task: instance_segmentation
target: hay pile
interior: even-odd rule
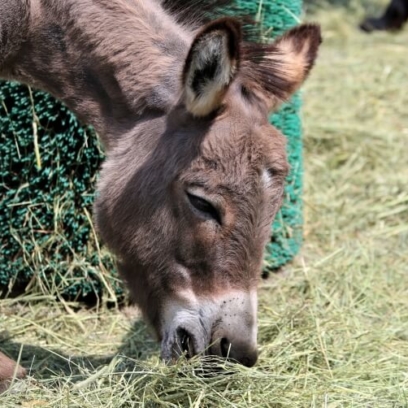
[[[360,1],[353,0],[346,9],[332,5],[320,7],[307,17],[322,23],[325,40],[319,62],[305,89],[304,111],[306,160],[305,198],[306,212],[306,237],[302,255],[285,273],[266,280],[260,292],[259,329],[260,357],[258,365],[252,369],[224,365],[224,372],[212,378],[201,375],[199,362],[180,363],[178,367],[166,367],[158,359],[158,345],[151,340],[144,325],[139,321],[133,326],[129,310],[109,309],[102,305],[97,310],[86,310],[76,303],[57,302],[51,297],[27,295],[18,300],[0,300],[0,328],[6,329],[0,347],[32,369],[29,379],[15,383],[9,393],[0,397],[1,408],[68,407],[73,408],[118,407],[304,407],[403,408],[408,406],[408,167],[407,151],[408,129],[407,59],[408,29],[397,35],[383,33],[367,36],[354,29],[363,14]]]

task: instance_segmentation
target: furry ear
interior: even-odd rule
[[[194,40],[188,55],[185,65],[183,74],[184,100],[187,110],[195,116],[201,117],[209,115],[221,106],[223,98],[229,86],[238,70],[240,49],[241,31],[240,24],[235,20],[231,18],[222,18],[206,25]]]
[[[274,110],[280,103],[289,99],[305,80],[314,64],[321,41],[320,26],[313,24],[303,24],[289,31],[270,45],[244,44],[241,77],[243,87],[254,94],[265,102],[269,111]]]

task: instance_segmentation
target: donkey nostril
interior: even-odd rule
[[[220,342],[221,354],[222,357],[226,358],[229,356],[231,347],[231,343],[229,342],[227,338],[222,338]]]
[[[219,345],[219,353],[222,357],[227,359],[232,362],[236,362],[248,367],[254,366],[257,360],[257,356],[258,354],[256,348],[254,349],[251,345],[238,341],[238,340],[233,343],[231,343],[229,339],[224,337],[225,338],[221,338]]]
[[[184,329],[180,327],[177,331],[178,341],[178,347],[180,352],[185,354],[187,358],[192,358],[195,354],[193,343],[193,341],[191,337],[191,334]]]
[[[245,366],[248,367],[252,367],[256,364],[258,356],[256,351],[251,353],[250,353],[245,357],[242,358],[240,362]]]

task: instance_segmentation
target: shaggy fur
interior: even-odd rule
[[[117,257],[120,271],[137,303],[162,343],[162,355],[167,361],[178,356],[181,344],[188,337],[188,347],[181,347],[192,355],[203,352],[211,343],[210,353],[231,357],[248,366],[256,362],[256,288],[261,268],[264,248],[272,221],[281,204],[288,167],[285,152],[285,138],[269,124],[268,115],[280,102],[289,98],[304,81],[314,62],[321,39],[319,28],[314,25],[303,25],[291,31],[269,46],[243,43],[239,22],[229,17],[197,27],[203,20],[186,12],[193,2],[146,0],[2,0],[0,7],[0,77],[19,81],[47,91],[61,100],[82,119],[97,129],[107,149],[107,158],[102,170],[95,210],[98,229],[102,238]]]

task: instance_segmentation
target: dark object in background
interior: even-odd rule
[[[391,31],[396,30],[400,30],[408,19],[408,0],[391,0],[384,13],[380,18],[368,18],[361,23],[360,27],[363,31],[370,32],[378,30],[387,30]]]

